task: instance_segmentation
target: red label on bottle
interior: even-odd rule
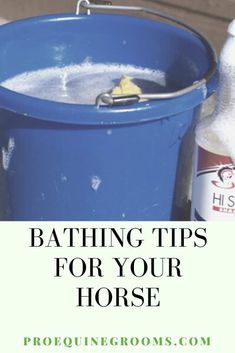
[[[216,154],[208,151],[196,145],[196,150],[195,167],[193,185],[193,191],[192,206],[191,219],[198,221],[226,221],[235,220],[235,167],[230,157]]]

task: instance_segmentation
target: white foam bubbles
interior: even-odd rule
[[[1,83],[2,86],[11,90],[30,96],[52,101],[76,104],[94,104],[97,96],[101,93],[110,91],[118,82],[123,74],[139,79],[148,80],[157,83],[162,86],[165,86],[166,82],[165,74],[161,71],[128,65],[92,63],[90,60],[86,60],[81,65],[72,65],[64,67],[56,67],[23,73],[7,80]]]

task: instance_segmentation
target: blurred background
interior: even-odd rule
[[[134,5],[138,5],[147,7],[151,7],[175,16],[190,24],[205,34],[213,43],[217,51],[219,51],[226,36],[226,29],[229,22],[235,15],[235,0],[156,0],[112,0],[113,4]],[[76,0],[0,0],[0,16],[2,21],[6,20],[10,21],[19,18],[44,14],[60,12],[73,12],[76,5]]]

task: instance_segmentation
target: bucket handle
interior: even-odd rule
[[[99,106],[103,104],[110,106],[125,104],[137,103],[143,100],[165,100],[175,98],[191,92],[197,89],[203,88],[210,80],[214,75],[217,69],[217,56],[214,47],[206,37],[198,31],[189,25],[182,21],[174,17],[158,11],[156,10],[138,6],[132,6],[114,5],[109,1],[93,1],[92,3],[88,0],[78,0],[76,10],[76,14],[79,15],[81,11],[81,7],[87,11],[87,15],[90,15],[91,10],[130,11],[137,12],[141,12],[147,14],[154,15],[176,24],[186,29],[197,36],[204,44],[208,50],[211,57],[211,65],[209,69],[205,75],[201,80],[195,82],[191,85],[183,89],[178,90],[173,92],[165,93],[142,94],[128,95],[114,95],[110,92],[102,93],[96,97],[96,105]]]

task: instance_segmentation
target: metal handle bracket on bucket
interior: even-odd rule
[[[101,93],[96,99],[96,105],[99,106],[103,104],[110,106],[135,103],[139,102],[143,100],[163,100],[175,98],[191,92],[196,89],[202,88],[213,76],[217,69],[217,56],[215,51],[212,45],[208,39],[198,31],[189,25],[178,19],[156,10],[138,6],[132,6],[114,5],[109,1],[96,1],[91,3],[89,0],[79,0],[77,3],[76,14],[79,15],[81,8],[85,9],[90,16],[91,10],[127,11],[140,12],[147,14],[154,15],[176,24],[186,29],[194,34],[199,37],[201,41],[205,44],[211,56],[212,60],[211,66],[208,71],[202,79],[183,89],[178,90],[173,92],[165,93],[161,93],[130,95],[114,95],[110,92]]]

